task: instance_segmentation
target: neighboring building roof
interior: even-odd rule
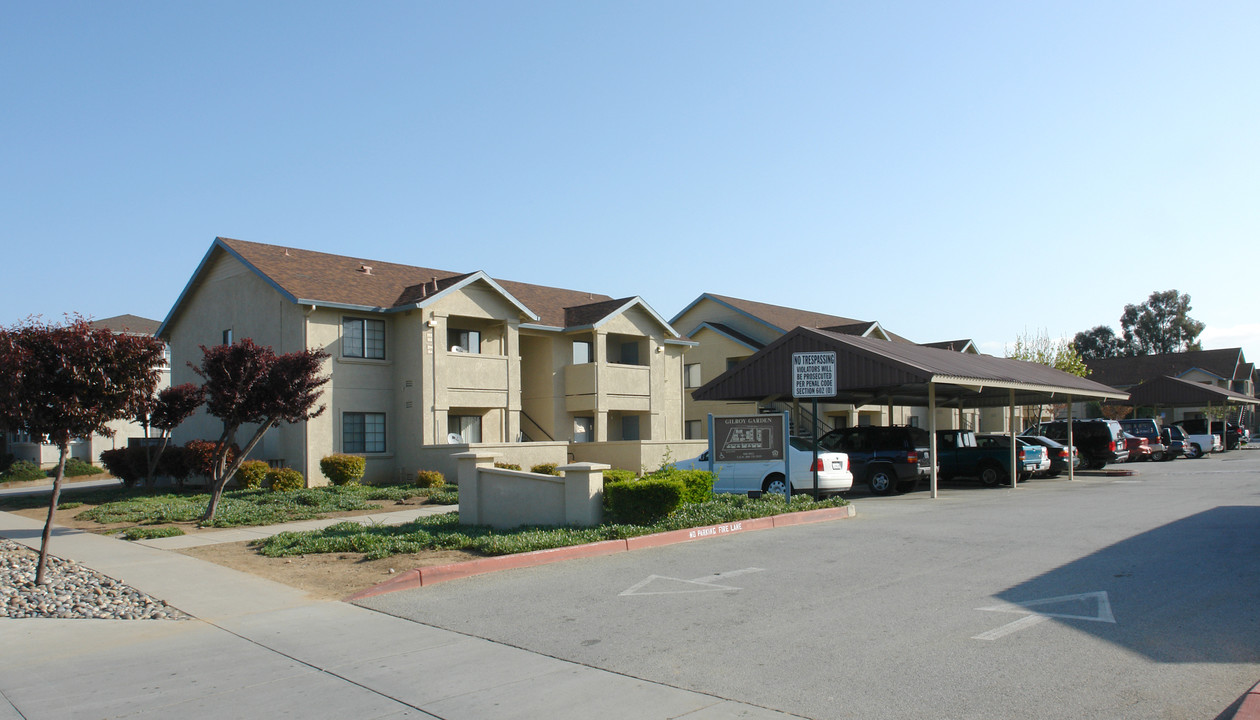
[[[859,320],[719,295],[711,293],[704,293],[675,316],[670,322],[674,323],[690,309],[705,299],[709,299],[727,306],[785,333],[796,327],[806,327],[823,329],[855,335],[863,335],[876,328],[891,340],[901,342],[910,342],[906,339],[886,331],[875,322]]]
[[[755,350],[764,347],[765,344],[753,338],[726,324],[705,322],[700,327],[702,328],[707,327],[728,336],[734,340]]]
[[[973,341],[969,339],[960,339],[960,340],[936,342],[934,343],[922,343],[921,346],[930,348],[950,350],[964,353],[979,354],[978,350],[975,346]]]
[[[1197,368],[1225,380],[1246,379],[1246,374],[1238,378],[1237,373],[1244,372],[1246,367],[1241,348],[1216,349],[1141,356],[1118,357],[1087,360],[1086,365],[1090,370],[1090,378],[1107,385],[1121,388],[1134,386],[1146,381],[1164,376],[1178,377]]]
[[[160,321],[128,314],[92,321],[88,324],[94,330],[109,330],[116,333],[126,333],[140,335],[155,335],[161,324]]]
[[[382,311],[399,310],[421,306],[438,296],[475,282],[486,282],[519,306],[529,322],[548,327],[564,328],[574,326],[570,319],[579,319],[578,325],[590,325],[606,317],[617,308],[638,302],[660,321],[670,336],[678,334],[639,298],[616,300],[604,295],[491,278],[483,272],[461,273],[218,237],[215,240],[202,265],[218,250],[229,254],[248,266],[290,301],[330,306]],[[187,287],[162,325],[163,329],[175,318],[188,291]],[[201,271],[199,267],[189,285],[191,289]]]

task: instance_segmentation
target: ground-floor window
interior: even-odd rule
[[[343,452],[352,453],[380,453],[386,451],[386,422],[384,413],[370,413],[348,412],[343,414],[342,423],[343,434],[342,447]]]
[[[463,443],[482,443],[481,421],[482,417],[474,415],[448,415],[448,433],[459,436]]]
[[[594,441],[594,417],[574,417],[574,423],[573,442],[590,442]]]
[[[697,420],[689,420],[685,422],[685,439],[702,439],[704,435],[703,425],[703,421]]]

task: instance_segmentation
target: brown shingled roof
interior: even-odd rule
[[[797,327],[817,328],[850,334],[853,328],[860,327],[864,333],[875,323],[871,321],[865,321],[775,305],[708,293],[709,296],[756,317],[779,328],[785,332]],[[906,338],[887,332],[888,336],[893,340],[899,342],[909,342]]]
[[[1085,361],[1090,371],[1090,379],[1115,387],[1129,387],[1164,376],[1177,377],[1194,368],[1198,368],[1228,379],[1233,379],[1243,358],[1241,348],[1193,351],[1140,356],[1094,359]]]
[[[116,333],[127,333],[141,335],[154,335],[160,326],[159,321],[129,314],[125,314],[93,321],[89,323],[90,327],[95,330],[109,330]]]
[[[419,303],[428,296],[468,279],[473,273],[461,273],[224,238],[216,239],[293,298],[326,303],[386,309]],[[615,301],[607,295],[494,279],[503,289],[540,317],[539,324],[557,327],[571,327],[566,317],[572,308],[576,317],[585,317],[605,306],[611,305],[596,321],[629,300]]]

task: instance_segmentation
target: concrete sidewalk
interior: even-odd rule
[[[57,529],[51,551],[133,586],[197,618],[193,622],[86,620],[0,620],[0,720],[136,717],[141,718],[406,718],[554,718],[558,719],[683,718],[694,720],[785,718],[794,716],[604,671],[385,615],[344,603],[315,599],[295,589],[166,550],[89,533]],[[38,549],[42,522],[0,512],[0,535]]]

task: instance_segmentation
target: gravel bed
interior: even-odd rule
[[[45,575],[47,585],[35,586],[38,553],[7,539],[0,539],[0,618],[61,618],[187,620],[190,616],[125,584],[68,560],[49,555]]]

